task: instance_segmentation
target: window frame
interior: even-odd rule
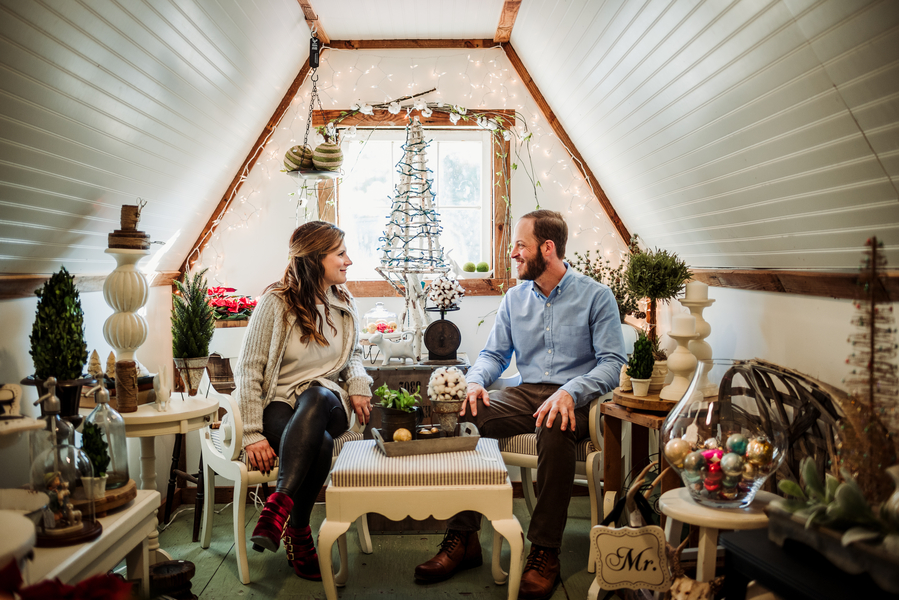
[[[492,160],[492,193],[484,207],[484,214],[491,216],[490,243],[494,269],[494,279],[459,279],[468,296],[499,295],[516,283],[511,277],[508,241],[504,239],[504,234],[511,235],[511,203],[510,190],[504,175],[511,177],[510,142],[494,135],[491,152]],[[313,111],[313,127],[319,127],[339,119],[338,130],[352,126],[368,129],[403,129],[408,125],[410,116],[403,111],[395,115],[384,109],[374,109],[372,116],[359,113],[352,114],[347,110]],[[346,285],[355,297],[389,297],[399,295],[387,281],[367,280],[349,280]],[[319,181],[318,207],[320,219],[336,223],[335,202],[339,193],[336,181]],[[435,111],[430,117],[423,117],[416,113],[411,116],[419,119],[424,127],[454,129],[461,128],[480,129],[472,118],[451,122],[447,113]],[[499,109],[485,109],[480,112],[501,116],[510,127],[515,126],[515,114],[513,110]]]

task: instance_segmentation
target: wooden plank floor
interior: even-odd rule
[[[413,575],[415,565],[428,560],[436,551],[443,535],[372,535],[374,551],[371,555],[362,554],[354,526],[348,532],[350,575],[346,587],[337,589],[341,600],[419,598],[426,595],[429,600],[458,600],[460,596],[474,600],[507,599],[507,587],[493,584],[489,565],[492,558],[492,529],[485,527],[481,533],[484,562],[482,567],[462,572],[447,581],[425,586],[416,584]],[[321,584],[303,580],[295,576],[285,558],[283,548],[276,554],[248,551],[252,582],[244,587],[238,579],[232,528],[232,506],[216,505],[221,514],[215,514],[211,547],[205,550],[191,540],[192,510],[181,511],[160,535],[160,545],[176,559],[190,560],[197,566],[191,589],[200,600],[212,600],[240,598],[306,600],[326,598]],[[585,598],[593,577],[586,569],[588,555],[590,519],[589,497],[573,497],[561,553],[562,581],[551,598],[561,600]],[[514,511],[526,533],[530,519],[523,500],[515,499]],[[325,515],[324,504],[315,506],[312,517],[313,532],[317,531]],[[246,528],[251,532],[259,512],[248,505]],[[508,568],[508,545],[503,546],[503,565]],[[333,552],[337,563],[336,543]],[[526,541],[525,552],[530,548]]]

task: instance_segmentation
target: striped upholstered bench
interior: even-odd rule
[[[331,484],[326,491],[326,518],[320,528],[318,550],[326,597],[330,600],[337,600],[336,585],[345,585],[348,574],[345,544],[340,545],[340,571],[334,575],[331,563],[331,547],[358,517],[370,512],[381,514],[392,520],[400,520],[408,516],[421,520],[429,516],[445,520],[460,511],[473,510],[482,513],[492,524],[495,531],[492,574],[496,583],[501,584],[509,580],[509,600],[517,598],[522,568],[523,533],[520,524],[512,513],[512,487],[496,439],[481,438],[473,451],[397,457],[385,457],[373,439],[346,443],[331,471]],[[509,575],[499,565],[503,537],[509,542],[511,557]]]

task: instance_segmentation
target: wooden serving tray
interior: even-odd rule
[[[616,387],[613,391],[613,402],[619,405],[638,410],[657,412],[669,412],[678,403],[675,401],[661,400],[658,394],[650,394],[646,396],[636,396],[631,392],[627,392],[621,391],[620,387]]]
[[[470,451],[475,449],[480,438],[479,433],[475,425],[468,423],[459,424],[460,436],[417,440],[413,440],[406,442],[385,442],[378,428],[372,428],[372,434],[380,450],[389,457],[407,456],[438,453]]]
[[[104,517],[108,512],[129,502],[137,496],[137,488],[134,479],[129,479],[127,483],[123,486],[114,490],[107,490],[103,497],[96,500],[94,504],[96,516],[98,518]],[[81,510],[88,504],[83,488],[78,487],[72,499],[72,504],[76,509]]]

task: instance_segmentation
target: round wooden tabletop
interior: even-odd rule
[[[646,396],[635,396],[632,391],[628,392],[623,391],[617,386],[613,391],[613,402],[622,406],[639,410],[668,413],[677,403],[676,401],[661,400],[658,394],[649,394]]]

